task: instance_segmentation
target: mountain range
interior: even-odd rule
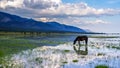
[[[72,26],[67,25],[58,23],[59,22],[47,22],[37,21],[33,19],[23,18],[19,16],[10,14],[9,13],[1,12],[0,13],[0,31],[5,31],[20,32],[78,32],[76,33],[82,32],[83,33],[88,32],[86,30]]]

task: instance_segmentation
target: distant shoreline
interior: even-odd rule
[[[101,33],[89,32],[21,32],[23,31],[19,32],[9,31],[0,31],[0,35],[4,34],[2,35],[7,34],[14,34],[18,35],[16,34],[20,35],[18,34],[29,35],[33,35],[46,34],[104,34],[106,33]]]

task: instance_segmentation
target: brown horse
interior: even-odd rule
[[[73,43],[75,45],[78,40],[79,47],[78,49],[79,51],[81,46],[80,41],[85,41],[85,51],[88,51],[87,45],[88,43],[88,37],[86,36],[80,36],[76,37],[76,38]],[[73,49],[74,47],[74,50],[76,50],[74,45]]]
[[[85,42],[87,46],[88,41],[88,37],[86,36],[77,36],[79,37],[75,37],[77,38],[75,39],[73,44],[75,44],[78,40],[78,42],[82,41],[86,41]]]

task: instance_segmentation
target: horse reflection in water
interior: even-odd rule
[[[86,55],[88,54],[88,46],[87,48],[88,41],[88,37],[86,36],[80,36],[76,37],[76,38],[73,43],[74,47],[73,45],[73,48],[77,54]],[[85,41],[85,52],[84,50],[80,50],[81,45],[82,46],[80,42],[81,41]],[[74,44],[76,44],[77,41],[78,43],[78,47]]]

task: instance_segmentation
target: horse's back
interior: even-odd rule
[[[84,41],[85,39],[87,45],[88,37],[86,36],[77,36],[76,39],[75,39],[73,44],[75,44],[77,40],[78,41]]]
[[[78,36],[78,38],[89,38],[86,36]]]
[[[86,36],[79,36],[76,38],[80,41],[81,39],[81,41],[86,40],[89,38]]]

